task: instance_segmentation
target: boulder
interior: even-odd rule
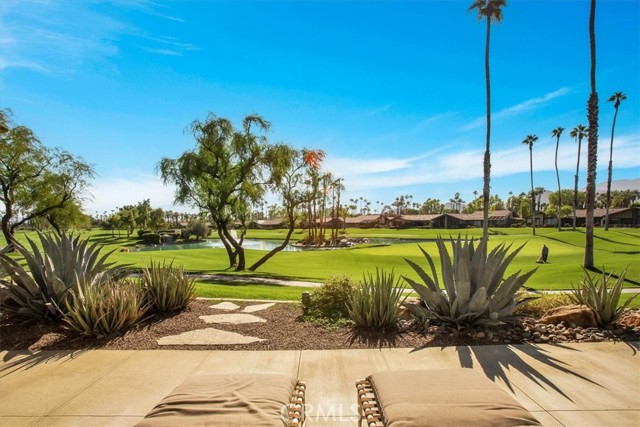
[[[549,309],[542,317],[539,321],[539,323],[550,324],[557,324],[563,321],[580,326],[584,328],[593,327],[597,327],[597,322],[593,311],[584,305],[568,305]]]
[[[618,325],[625,326],[633,328],[640,329],[640,311],[635,310],[633,311],[629,311],[624,314],[620,318],[617,323]]]

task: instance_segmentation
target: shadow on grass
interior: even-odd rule
[[[596,267],[593,268],[588,270],[591,271],[601,274],[605,274],[609,275],[613,278],[618,280],[620,276],[618,274],[614,274],[613,272],[609,273]],[[625,282],[636,286],[640,286],[640,282],[625,277]]]

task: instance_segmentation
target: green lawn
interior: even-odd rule
[[[317,281],[321,281],[332,275],[348,274],[359,280],[364,271],[372,271],[378,268],[393,269],[397,275],[407,275],[418,278],[402,258],[410,258],[426,268],[426,262],[422,256],[416,242],[390,245],[360,245],[353,248],[324,251],[281,252],[261,267],[255,274],[260,276]],[[493,229],[490,239],[490,248],[501,243],[513,244],[513,248],[526,243],[524,248],[511,265],[507,274],[520,270],[538,269],[526,286],[538,289],[567,289],[581,280],[583,273],[581,266],[583,254],[584,230],[559,232],[555,229],[546,228],[537,230],[537,236],[531,236],[531,229],[523,228]],[[100,231],[82,232],[105,245],[107,249],[117,249],[110,257],[114,262],[140,267],[146,265],[150,259],[159,260],[166,259],[195,273],[239,274],[228,269],[226,254],[223,249],[198,249],[137,252],[121,252],[122,247],[135,245],[135,240],[119,237]],[[611,229],[607,232],[598,228],[595,232],[595,260],[597,266],[605,265],[607,271],[618,273],[628,266],[627,286],[638,286],[640,280],[640,229]],[[347,229],[349,236],[396,238],[433,239],[439,234],[450,233],[456,236],[460,232],[475,236],[480,234],[480,229],[458,230],[427,230]],[[283,239],[287,230],[250,230],[247,237],[258,238]],[[543,243],[550,248],[549,263],[543,265],[535,264]],[[247,266],[257,260],[264,252],[247,249]],[[435,242],[422,242],[421,246],[437,259]],[[302,236],[302,231],[297,231],[293,238],[297,239]],[[24,233],[19,233],[20,239],[24,239]]]
[[[198,297],[211,298],[255,299],[279,300],[290,301],[301,301],[301,293],[312,289],[292,286],[271,285],[240,283],[229,282],[227,283],[210,283],[203,281],[197,281],[196,286],[196,293]]]

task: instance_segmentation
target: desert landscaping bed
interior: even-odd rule
[[[256,314],[265,319],[265,323],[231,324],[212,325],[217,329],[260,338],[264,341],[247,344],[202,345],[159,345],[157,339],[213,326],[203,322],[199,316],[208,316],[221,312],[211,308],[212,301],[198,300],[190,304],[186,311],[172,315],[154,315],[131,329],[127,333],[106,338],[82,337],[57,325],[44,323],[21,324],[3,314],[0,320],[0,350],[72,350],[95,349],[130,350],[145,349],[222,350],[291,350],[314,349],[355,349],[385,347],[409,347],[533,343],[558,343],[588,341],[640,341],[640,310],[629,310],[617,323],[604,328],[583,328],[563,321],[555,325],[543,324],[532,318],[523,318],[517,324],[496,328],[478,328],[471,330],[436,324],[420,325],[411,321],[402,321],[400,330],[372,331],[343,326],[329,328],[301,320],[302,310],[298,304],[277,304]],[[239,310],[254,303],[239,303]]]

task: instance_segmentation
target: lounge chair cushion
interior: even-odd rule
[[[192,376],[176,388],[150,411],[135,427],[202,426],[273,426],[281,427],[286,425],[287,406],[297,381],[292,376],[276,374],[212,374]]]
[[[371,375],[368,379],[374,389],[381,412],[388,427],[472,426],[477,427],[490,426],[494,427],[531,426],[540,426],[539,422],[511,396],[491,381],[481,373],[471,369],[445,369],[443,370],[427,370],[382,372]]]

